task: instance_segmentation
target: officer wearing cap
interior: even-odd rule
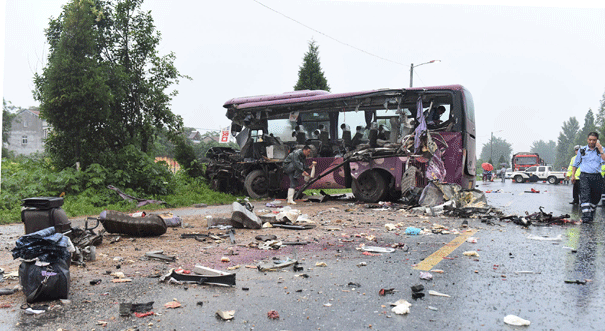
[[[573,201],[569,203],[575,205],[579,204],[580,182],[578,179],[580,178],[580,169],[577,169],[575,173],[574,177],[576,180],[574,184],[573,185],[573,192],[572,190]],[[580,145],[576,145],[574,148],[574,155],[571,159],[569,164],[568,171],[566,175],[566,179],[572,178],[572,174],[573,164],[576,158],[577,153],[580,148]]]
[[[589,132],[587,140],[587,145],[580,148],[573,163],[572,174],[579,168],[581,172],[579,181],[580,183],[580,200],[582,212],[582,221],[589,224],[593,220],[596,205],[600,200],[603,189],[603,180],[600,173],[602,164],[605,164],[605,155],[602,146],[598,140],[599,135],[595,132]],[[572,176],[571,180],[575,185],[576,180],[575,176]]]

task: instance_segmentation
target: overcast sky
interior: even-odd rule
[[[162,37],[160,54],[175,52],[177,69],[193,78],[175,87],[180,93],[172,102],[173,112],[182,116],[186,126],[207,129],[218,129],[229,125],[222,105],[229,99],[242,96],[280,93],[292,90],[309,41],[313,38],[319,46],[322,67],[333,93],[382,88],[400,88],[409,86],[410,63],[416,64],[436,59],[442,62],[419,66],[414,73],[414,87],[460,83],[472,92],[475,103],[479,152],[492,133],[512,143],[514,152],[527,151],[535,140],[556,140],[564,120],[575,115],[581,125],[588,108],[596,110],[605,91],[605,1],[549,1],[549,8],[536,1],[506,1],[507,6],[497,5],[449,4],[444,0],[440,3],[422,4],[397,1],[261,0],[229,0],[223,1],[147,0],[143,8],[151,11]],[[20,108],[38,105],[32,96],[33,74],[42,70],[48,54],[44,34],[49,18],[58,16],[67,0],[6,0],[3,96]]]

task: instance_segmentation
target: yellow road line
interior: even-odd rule
[[[452,240],[452,241],[436,251],[414,267],[412,268],[417,270],[428,271],[430,270],[447,256],[451,253],[463,243],[471,236],[475,234],[477,231],[475,228],[464,233]]]

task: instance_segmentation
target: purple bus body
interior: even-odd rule
[[[459,132],[440,132],[448,146],[443,153],[443,160],[446,170],[446,174],[445,181],[449,183],[460,183],[464,186],[468,183],[462,183],[464,180],[463,172],[462,145],[462,134]],[[351,176],[356,179],[366,171],[380,169],[392,175],[395,179],[395,189],[401,189],[401,180],[405,169],[404,165],[409,159],[405,156],[399,157],[387,157],[374,159],[369,162],[351,162]],[[346,188],[344,169],[341,168],[336,171],[321,179],[309,187],[309,189],[342,188]],[[308,158],[306,162],[309,167],[313,161],[317,161],[316,170],[316,176],[342,163],[343,158],[335,158],[329,157],[323,158],[320,157],[316,158]],[[427,159],[415,157],[415,164],[424,172],[426,168]],[[289,180],[287,176],[283,176],[281,183],[282,189],[286,190],[289,186]],[[297,188],[302,187],[304,183],[301,179]],[[445,148],[440,142],[436,142],[440,148]],[[418,185],[424,185],[427,183],[418,183]]]

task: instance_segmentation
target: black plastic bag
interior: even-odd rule
[[[37,265],[35,261],[23,261],[19,268],[19,275],[21,284],[28,303],[43,301],[47,301],[59,299],[67,299],[70,285],[70,275],[68,262],[64,260],[59,260],[45,266]]]

